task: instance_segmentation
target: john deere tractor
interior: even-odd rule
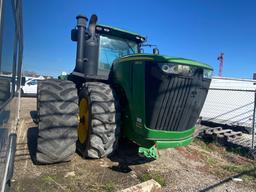
[[[97,16],[92,14],[88,25],[86,16],[78,15],[76,28],[71,31],[71,39],[77,43],[76,64],[73,72],[68,76],[67,80],[45,80],[39,83],[38,90],[38,106],[39,131],[38,135],[36,159],[38,163],[46,164],[60,162],[69,161],[76,150],[85,158],[101,158],[112,154],[118,148],[118,141],[120,137],[125,137],[139,145],[139,153],[149,158],[157,158],[157,150],[161,149],[188,145],[192,140],[196,122],[206,97],[211,79],[212,68],[205,64],[187,59],[159,55],[156,49],[153,54],[140,53],[146,38],[138,34],[108,26],[96,24]]]

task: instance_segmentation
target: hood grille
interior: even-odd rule
[[[195,124],[198,118],[202,108],[209,88],[210,80],[203,79],[203,70],[199,68],[196,70],[193,77],[189,77],[178,75],[168,75],[163,73],[156,65],[152,64],[146,65],[145,89],[146,121],[146,126],[151,129],[163,130],[168,131],[183,131],[192,128]]]

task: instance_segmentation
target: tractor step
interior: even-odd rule
[[[140,156],[145,157],[149,159],[157,159],[158,157],[158,153],[157,149],[155,145],[153,145],[153,146],[149,148],[143,147],[139,147],[139,151],[138,152]]]

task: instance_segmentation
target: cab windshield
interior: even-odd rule
[[[113,61],[117,58],[122,57],[124,56],[138,53],[138,45],[136,42],[125,39],[120,38],[112,36],[100,36],[100,43],[99,62],[99,67],[98,65],[99,72],[97,73],[102,73],[97,75],[105,75],[110,69]]]

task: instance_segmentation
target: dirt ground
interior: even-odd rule
[[[117,154],[110,158],[95,160],[82,159],[77,153],[71,162],[52,165],[35,165],[32,160],[34,155],[36,143],[37,127],[32,118],[35,113],[36,107],[36,98],[22,98],[21,115],[22,120],[18,134],[17,150],[16,154],[14,176],[12,180],[12,190],[17,192],[24,191],[28,192],[43,191],[105,191],[109,192],[123,189],[147,180],[153,178],[163,186],[163,191],[208,191],[227,192],[244,191],[242,192],[256,191],[256,179],[255,162],[232,152],[229,152],[223,148],[213,143],[206,144],[197,139],[189,146],[176,149],[169,149],[160,151],[160,159],[153,161],[149,161],[137,155],[137,146],[127,141],[122,141]],[[233,181],[239,178],[243,181]]]

